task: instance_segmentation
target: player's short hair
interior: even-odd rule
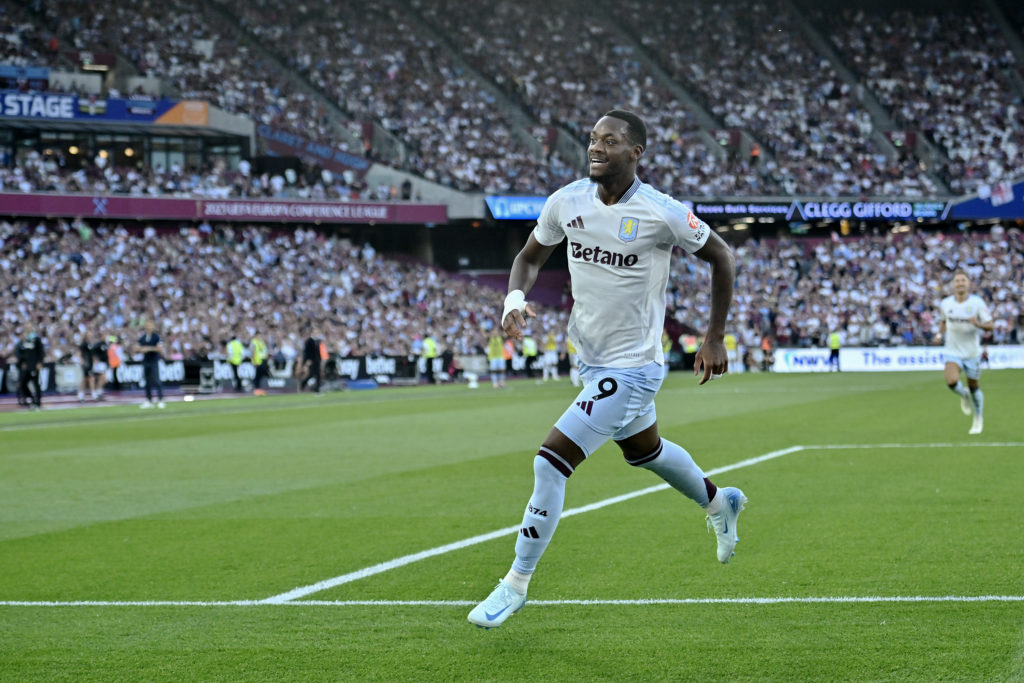
[[[618,109],[614,109],[605,113],[604,116],[616,118],[627,122],[627,134],[631,142],[639,145],[646,150],[647,142],[647,128],[645,122],[637,115],[629,111]]]
[[[954,279],[957,275],[964,275],[970,281],[970,276],[968,272],[962,268],[957,268],[953,271],[953,275]]]

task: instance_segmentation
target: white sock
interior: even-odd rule
[[[661,445],[651,454],[635,461],[626,460],[632,465],[648,469],[657,474],[674,488],[703,507],[708,507],[709,503],[703,472],[696,464],[688,452],[679,445],[665,439],[661,439]]]
[[[533,574],[523,574],[511,568],[504,578],[505,583],[521,594],[526,594],[528,589],[528,585]]]
[[[535,487],[524,515],[522,524],[515,546],[516,558],[512,566],[513,570],[525,576],[533,573],[539,560],[546,549],[556,529],[563,509],[565,489],[567,477],[560,472],[546,459],[539,455],[534,458]]]
[[[719,487],[716,491],[715,495],[709,502],[705,509],[708,514],[717,514],[720,510],[724,502],[724,497]]]

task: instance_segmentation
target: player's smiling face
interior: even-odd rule
[[[627,121],[607,116],[600,119],[591,132],[588,150],[589,177],[593,182],[606,183],[623,176],[634,174],[636,165],[643,150],[640,145],[631,144],[627,131]]]
[[[962,273],[957,273],[953,279],[953,289],[954,293],[958,298],[962,298],[966,296],[969,290],[970,283],[968,277]]]

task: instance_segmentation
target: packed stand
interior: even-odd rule
[[[802,35],[798,23],[786,5],[776,0],[737,0],[701,5],[698,11],[680,12],[676,4],[664,0],[654,3],[631,0],[622,5],[621,18],[630,31],[673,77],[691,87],[706,107],[728,127],[744,128],[768,146],[772,157],[762,170],[787,194],[825,194],[835,196],[885,195],[922,196],[936,193],[935,185],[907,158],[891,161],[871,140],[874,122],[853,88],[843,81],[829,60],[818,54]],[[651,15],[662,17],[661,21],[648,21]]]
[[[615,32],[602,16],[579,3],[551,3],[540,0],[483,4],[467,0],[417,1],[412,5],[431,24],[442,30],[467,61],[473,63],[543,124],[558,125],[572,132],[584,146],[592,124],[607,110],[617,107],[640,111],[648,122],[648,151],[641,163],[640,175],[663,191],[689,196],[705,196],[743,194],[770,194],[778,191],[755,166],[717,156],[695,132],[698,128],[693,114]],[[545,31],[536,31],[536,20],[543,15]]]
[[[57,56],[57,42],[56,37],[38,25],[33,16],[23,8],[13,3],[5,3],[0,8],[0,64],[20,67],[43,66],[51,66]]]
[[[920,131],[941,149],[946,158],[938,172],[954,193],[964,194],[1024,175],[1024,104],[1020,93],[1003,73],[1005,69],[1020,68],[997,23],[985,9],[971,6],[960,10],[900,11],[866,14],[859,11],[845,16],[820,19],[829,26],[831,40],[900,125]]]
[[[95,50],[116,53],[126,58],[145,76],[160,78],[173,87],[181,98],[204,100],[228,112],[248,116],[258,123],[269,125],[329,145],[335,149],[359,155],[365,151],[349,144],[348,138],[337,133],[324,105],[298,87],[291,75],[282,71],[261,51],[242,40],[236,27],[212,5],[181,0],[148,0],[108,3],[98,7],[75,0],[56,0],[37,5],[44,24],[63,31],[62,39],[80,50]]]
[[[310,330],[340,356],[406,355],[431,331],[441,346],[457,354],[481,353],[503,307],[504,293],[425,265],[386,259],[368,244],[358,245],[312,229],[278,230],[256,226],[203,225],[168,229],[113,222],[93,226],[79,220],[54,222],[0,222],[0,354],[9,356],[27,321],[36,322],[48,344],[47,360],[74,360],[81,337],[95,330],[123,339],[129,353],[145,319],[153,318],[165,340],[164,356],[169,359],[222,357],[225,344],[236,334],[246,340],[261,331],[272,352],[292,359]],[[567,321],[564,312],[552,310],[543,312],[563,330]]]
[[[933,232],[877,235],[853,238],[751,240],[736,248],[737,274],[734,305],[730,315],[730,328],[747,348],[758,348],[766,335],[779,347],[805,347],[822,345],[829,332],[839,331],[851,346],[929,345],[935,343],[940,320],[937,313],[939,301],[950,294],[953,270],[963,267],[972,279],[972,290],[987,301],[995,322],[995,330],[985,338],[988,343],[1024,343],[1024,236],[1019,229],[995,226],[986,234],[955,235]],[[668,315],[681,324],[700,329],[709,309],[710,273],[693,259],[676,256],[673,261],[668,298]]]
[[[13,193],[51,192],[56,193],[117,194],[151,197],[181,197],[333,200],[338,201],[390,201],[400,198],[401,189],[388,185],[370,186],[354,173],[337,174],[329,171],[308,167],[271,172],[255,169],[245,159],[232,169],[222,158],[213,158],[205,168],[199,169],[172,164],[169,168],[151,167],[141,164],[134,166],[116,166],[102,156],[70,162],[61,150],[52,150],[49,155],[30,150],[17,159],[11,167],[0,166],[0,192]]]
[[[59,46],[121,54],[144,75],[161,78],[186,98],[204,99],[223,109],[354,154],[376,155],[363,122],[376,121],[403,142],[409,153],[402,165],[426,178],[458,189],[502,193],[543,194],[578,176],[577,160],[563,161],[549,148],[545,157],[519,142],[503,109],[430,32],[435,26],[451,47],[531,114],[538,128],[559,126],[574,132],[582,143],[595,116],[616,105],[641,111],[652,125],[642,176],[665,191],[682,196],[797,194],[925,196],[939,193],[919,163],[908,155],[891,160],[872,142],[873,124],[860,96],[803,37],[798,20],[782,0],[730,0],[684,12],[668,1],[605,3],[597,11],[588,3],[501,2],[489,5],[464,0],[359,2],[296,4],[280,0],[197,4],[181,0],[144,0],[96,5],[75,0],[36,1],[0,9],[5,63],[52,62]],[[899,124],[926,133],[949,158],[937,171],[955,193],[965,193],[1024,172],[1024,105],[1002,71],[1020,68],[985,9],[948,12],[816,15],[845,60],[891,111]],[[679,83],[687,87],[726,128],[746,129],[768,147],[762,157],[721,156],[708,147],[691,114],[618,31],[620,25]],[[302,90],[305,79],[354,118],[346,123],[331,114],[318,97]],[[287,69],[278,69],[271,53],[283,59]]]
[[[407,9],[394,2],[367,3],[352,1],[331,3],[312,9],[281,0],[270,0],[259,4],[233,4],[244,28],[286,57],[288,64],[355,116],[378,121],[406,144],[409,156],[405,163],[424,178],[464,191],[484,191],[492,193],[534,193],[550,190],[576,177],[576,171],[551,154],[544,160],[515,138],[513,125],[502,106],[429,35],[425,35]]]

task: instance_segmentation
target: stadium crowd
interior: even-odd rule
[[[0,6],[0,65],[70,68],[69,51],[116,53],[141,75],[158,78],[175,97],[200,99],[268,126],[404,168],[457,190],[542,195],[577,177],[579,159],[565,160],[556,152],[552,134],[568,130],[583,146],[594,117],[616,105],[641,111],[650,125],[641,178],[678,197],[824,194],[930,196],[975,192],[1024,175],[1024,74],[989,5],[891,10],[808,11],[808,24],[783,0],[728,0],[683,13],[668,0],[583,3],[393,0],[320,3],[154,0],[99,5],[78,0],[28,1]],[[81,336],[98,330],[131,341],[145,319],[156,316],[170,358],[217,356],[229,338],[263,332],[274,353],[293,356],[312,332],[341,355],[416,353],[427,332],[458,355],[483,350],[504,294],[425,265],[391,259],[322,231],[241,225],[151,226],[65,220],[0,220],[0,355],[8,354],[29,320],[45,331],[49,360],[73,359]],[[743,345],[813,346],[838,329],[850,345],[931,344],[938,324],[934,312],[954,266],[966,267],[997,319],[990,343],[1023,342],[1024,248],[1020,231],[997,226],[987,233],[916,232],[820,240],[797,238],[750,239],[737,248],[738,278],[731,327]],[[145,196],[280,197],[338,201],[407,199],[397,187],[369,187],[356,176],[319,170],[266,172],[246,160],[209,159],[202,168],[162,167],[99,155],[71,159],[64,150],[20,147],[13,158],[0,158],[0,192],[119,193]],[[677,253],[667,303],[672,324],[699,331],[708,313],[704,265]],[[937,159],[918,160],[911,149],[889,150],[865,102],[870,93],[905,130],[920,132],[938,151]],[[851,84],[809,38],[804,31],[817,29],[860,80]],[[532,332],[564,334],[567,310],[546,307]],[[383,159],[374,145],[371,122],[399,140],[406,153]],[[1003,11],[1019,30],[1024,24],[1020,9],[1003,2]],[[748,154],[731,133],[740,129],[756,142]],[[523,110],[514,120],[495,89]],[[711,130],[691,100],[716,122]]]
[[[520,139],[528,131],[517,131],[504,106],[467,72],[468,68],[419,26],[406,7],[395,2],[364,3],[348,2],[330,3],[311,11],[282,0],[269,0],[263,3],[235,6],[248,30],[286,57],[287,63],[357,117],[376,120],[408,146],[407,166],[428,179],[460,190],[521,193],[553,189],[573,177],[576,171],[552,153],[542,157]],[[340,40],[349,47],[343,51],[336,48]]]
[[[37,32],[47,35],[64,50],[110,53],[125,58],[140,75],[159,78],[177,98],[204,100],[228,112],[245,115],[256,121],[326,144],[335,149],[358,155],[370,151],[350,142],[362,138],[361,123],[330,117],[324,103],[305,89],[265,51],[241,34],[230,18],[211,4],[172,0],[108,3],[99,8],[76,0],[31,3],[34,13],[20,12],[22,19],[35,22]],[[43,65],[57,68],[68,66],[56,49]],[[343,134],[340,128],[348,128],[348,135]]]
[[[432,331],[442,346],[462,355],[483,348],[504,294],[427,266],[386,259],[367,244],[360,246],[308,229],[282,231],[252,225],[130,229],[124,224],[110,223],[91,226],[82,221],[0,222],[0,226],[0,324],[3,352],[9,353],[27,323],[41,327],[48,343],[48,360],[73,360],[82,335],[96,331],[132,342],[146,318],[156,318],[168,359],[217,357],[234,334],[247,340],[259,330],[273,351],[291,357],[311,332],[341,356],[408,354],[417,340]]]
[[[652,124],[645,174],[662,189],[682,196],[802,194],[922,196],[941,192],[930,171],[958,195],[1022,174],[1024,115],[1020,90],[1004,72],[1020,68],[987,7],[816,15],[817,23],[862,81],[848,84],[804,34],[792,4],[774,0],[730,0],[682,14],[669,0],[609,4],[607,12],[589,11],[586,3],[503,2],[487,5],[468,0],[353,2],[307,5],[271,0],[249,3],[227,0],[198,5],[181,0],[110,3],[99,8],[76,0],[34,1],[5,8],[4,61],[67,67],[61,49],[114,51],[145,75],[161,78],[181,97],[205,99],[222,108],[354,154],[377,154],[365,124],[375,122],[403,142],[407,157],[383,159],[456,189],[506,193],[545,193],[574,176],[579,159],[560,159],[548,139],[555,126],[571,131],[582,142],[595,115],[616,105],[641,110]],[[940,150],[940,159],[926,170],[910,151],[885,148],[862,98],[869,91],[890,109],[897,124],[926,135]],[[744,129],[764,146],[762,155],[742,155],[733,147],[724,157],[677,94],[681,85],[726,129]],[[501,102],[470,73],[470,64],[533,118],[533,125],[520,130]],[[546,31],[534,30],[538,16],[544,16]]]
[[[131,341],[146,318],[156,316],[169,358],[218,357],[234,334],[246,340],[261,331],[273,353],[292,356],[311,332],[341,356],[411,354],[428,332],[455,355],[482,353],[505,293],[419,263],[385,258],[368,244],[358,245],[312,229],[279,230],[254,225],[138,228],[115,222],[92,225],[79,221],[0,222],[0,352],[9,354],[27,322],[37,324],[46,336],[49,360],[73,359],[82,335],[95,330]],[[737,284],[730,329],[745,347],[756,347],[766,334],[779,346],[818,346],[830,331],[841,331],[850,345],[912,345],[932,343],[937,329],[936,304],[946,293],[953,268],[964,267],[973,276],[975,290],[989,301],[996,323],[991,343],[1024,343],[1024,240],[1019,230],[999,227],[971,238],[932,232],[830,239],[752,239],[737,247]],[[708,314],[706,266],[677,252],[666,300],[670,320],[699,332]],[[541,317],[530,325],[536,337],[552,333],[565,337],[567,309],[541,306]]]
[[[963,194],[1024,174],[1024,95],[1005,71],[1021,68],[994,19],[988,13],[965,9],[923,12],[896,10],[884,13],[859,12],[829,17],[830,38],[900,125],[922,132],[944,152],[940,175],[955,194]]]
[[[988,232],[968,236],[938,232],[887,233],[855,238],[748,240],[736,249],[737,269],[736,298],[730,318],[732,330],[747,348],[757,348],[767,335],[775,346],[796,347],[822,346],[829,332],[840,332],[846,344],[857,346],[927,345],[934,343],[938,329],[937,304],[948,293],[954,269],[964,268],[972,279],[972,289],[988,302],[996,325],[986,342],[1024,344],[1024,237],[1019,229],[996,225]],[[691,259],[675,258],[668,300],[668,317],[699,330],[711,303],[701,292],[708,291],[709,274]]]
[[[535,118],[543,123],[560,125],[584,142],[595,117],[616,105],[643,112],[648,125],[648,150],[641,167],[651,183],[665,191],[704,196],[777,194],[783,190],[760,169],[746,160],[730,158],[709,148],[710,138],[698,136],[694,112],[681,103],[672,89],[602,17],[579,3],[546,3],[541,0],[486,5],[465,0],[419,1],[413,5],[431,24],[441,27],[464,56],[520,101]],[[534,17],[544,16],[548,31],[535,31]]]
[[[781,194],[798,194],[812,188],[815,193],[837,196],[886,195],[920,196],[936,194],[937,186],[908,158],[889,159],[872,139],[874,124],[855,87],[843,81],[829,60],[816,52],[803,35],[790,5],[773,0],[732,0],[702,7],[702,11],[685,15],[685,28],[679,21],[651,22],[644,20],[652,11],[666,17],[680,16],[670,1],[631,1],[622,15],[633,34],[677,80],[690,86],[705,106],[729,128],[746,128],[773,153],[761,171]]]
[[[22,67],[35,66],[46,66],[52,63],[57,43],[55,37],[43,29],[30,13],[17,4],[5,3],[0,9],[0,64]]]
[[[339,174],[307,166],[270,172],[254,169],[250,161],[244,160],[236,167],[232,167],[222,158],[213,158],[203,169],[189,168],[173,162],[169,168],[148,166],[114,165],[110,156],[72,161],[59,149],[50,149],[49,153],[30,150],[12,167],[0,167],[0,192],[34,193],[39,192],[106,194],[125,194],[139,196],[181,196],[215,198],[235,197],[248,198],[277,198],[352,201],[388,201],[401,198],[401,188],[389,185],[370,186],[354,173]]]

